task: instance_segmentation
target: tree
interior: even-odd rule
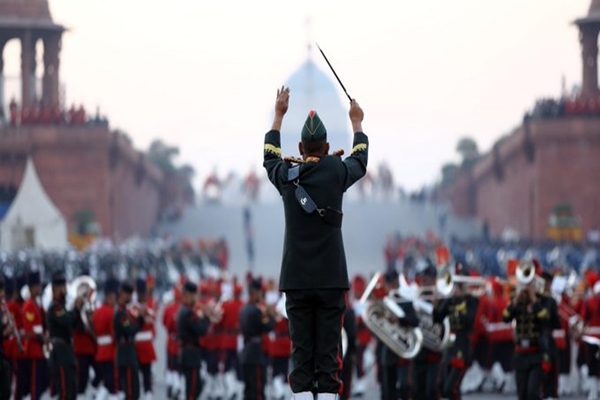
[[[148,159],[152,162],[162,170],[165,174],[176,172],[177,168],[175,167],[173,159],[179,155],[180,151],[178,147],[168,145],[161,140],[157,139],[152,142],[148,151]]]
[[[464,137],[459,140],[457,145],[456,150],[462,157],[462,166],[468,167],[472,166],[476,162],[479,157],[479,151],[478,146],[474,139],[468,137]]]
[[[459,168],[457,164],[451,163],[447,163],[442,166],[441,172],[442,174],[442,180],[441,185],[443,186],[447,186],[453,184],[456,176],[456,174]]]

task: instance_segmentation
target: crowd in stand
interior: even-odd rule
[[[596,117],[600,116],[600,96],[595,97],[580,97],[572,98],[564,97],[560,99],[543,98],[537,101],[532,111],[526,115],[526,117],[542,119],[578,117]]]
[[[83,105],[78,107],[74,104],[67,110],[62,109],[59,105],[51,107],[40,102],[36,102],[32,107],[20,107],[14,99],[12,99],[9,106],[9,123],[12,127],[23,125],[98,125],[107,126],[108,122],[106,118],[100,116],[99,109],[93,119],[88,116]]]

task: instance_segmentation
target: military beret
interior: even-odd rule
[[[36,272],[30,272],[27,282],[29,286],[41,285],[41,276],[39,271],[34,271]]]
[[[61,285],[65,285],[66,283],[66,278],[63,272],[64,271],[56,271],[52,276],[52,285],[56,285],[54,286]]]
[[[146,282],[144,279],[138,278],[136,281],[136,292],[139,294],[145,294],[147,290]]]
[[[198,289],[197,285],[189,281],[185,283],[183,287],[184,292],[196,294],[194,293],[197,293]]]
[[[121,291],[128,294],[133,294],[134,290],[134,288],[132,284],[128,282],[122,282],[120,288]]]
[[[302,129],[301,136],[302,141],[318,141],[327,139],[327,131],[322,121],[315,110],[310,111]]]

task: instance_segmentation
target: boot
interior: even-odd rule
[[[590,400],[598,400],[598,388],[599,390],[598,382],[598,378],[594,377],[590,377],[589,380],[589,391],[587,399]]]
[[[298,393],[293,393],[292,400],[315,400],[315,398],[312,392],[302,392]]]
[[[99,390],[98,390],[95,398],[93,399],[98,400],[107,400],[109,393],[107,389],[103,386],[100,386]]]
[[[366,382],[366,375],[361,378],[356,380],[355,384],[352,391],[352,397],[361,397],[365,394],[367,385]]]

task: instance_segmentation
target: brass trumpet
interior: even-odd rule
[[[438,273],[436,284],[437,292],[443,297],[448,297],[452,295],[456,287],[455,284],[465,284],[472,287],[477,285],[477,290],[475,290],[470,293],[472,296],[479,297],[485,294],[487,281],[484,278],[478,277],[461,276],[453,274],[449,267],[443,267]]]

